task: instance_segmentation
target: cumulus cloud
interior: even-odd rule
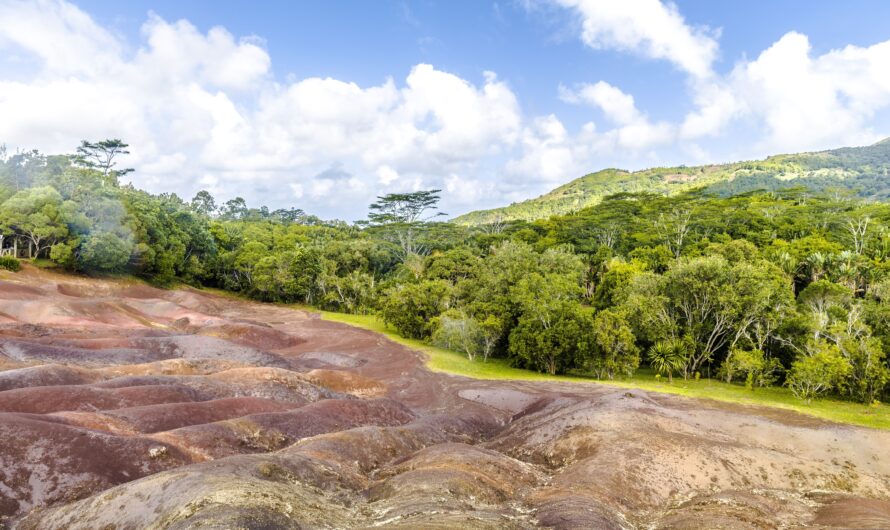
[[[813,58],[807,36],[791,31],[752,61],[739,64],[729,78],[730,89],[739,103],[741,114],[752,116],[762,122],[765,132],[764,144],[783,149],[794,149],[831,146],[840,143],[866,144],[877,138],[867,125],[876,112],[890,106],[890,40],[865,48],[851,45]]]
[[[639,111],[632,96],[603,81],[592,84],[584,84],[574,91],[562,87],[560,92],[563,100],[572,103],[583,103],[601,110],[607,119],[618,126],[606,132],[600,140],[601,145],[604,140],[613,143],[615,147],[635,151],[668,143],[674,139],[675,128],[666,122],[652,123],[645,114]]]
[[[762,138],[760,153],[871,142],[876,136],[872,128],[876,114],[890,105],[890,41],[867,47],[849,46],[814,57],[806,36],[791,32],[752,60],[742,60],[725,73],[718,70],[718,33],[686,21],[674,4],[655,0],[550,0],[577,17],[580,43],[595,50],[635,54],[671,63],[687,80],[690,112],[677,123],[664,122],[609,80],[576,80],[555,94],[590,115],[571,131],[556,114],[526,116],[509,83],[486,71],[473,81],[426,63],[409,66],[369,85],[326,77],[281,80],[273,74],[271,57],[258,36],[236,36],[220,26],[204,32],[185,20],[169,21],[148,13],[137,42],[130,42],[98,25],[89,15],[64,0],[0,0],[0,54],[16,58],[16,66],[0,79],[0,140],[17,147],[64,153],[83,139],[120,137],[132,144],[128,165],[138,168],[131,178],[153,191],[174,191],[187,197],[204,187],[224,200],[240,194],[253,204],[300,207],[317,214],[358,220],[377,194],[434,187],[446,189],[444,209],[452,213],[526,198],[605,165],[645,166],[669,159],[679,162],[722,155],[711,140],[739,125]]]
[[[713,32],[707,28],[689,26],[673,3],[656,0],[555,0],[559,5],[574,10],[579,15],[581,24],[581,37],[584,43],[595,49],[612,49],[631,52],[650,58],[670,61],[678,68],[696,77],[707,77],[711,72],[711,68],[720,48]]]
[[[479,85],[425,63],[413,66],[401,82],[391,78],[371,87],[331,78],[308,78],[282,84],[271,73],[271,58],[257,37],[238,38],[220,26],[203,33],[186,20],[170,22],[150,13],[141,30],[142,44],[135,50],[96,23],[84,12],[63,0],[0,0],[0,51],[24,54],[37,66],[28,79],[0,80],[0,137],[14,146],[67,152],[82,138],[122,137],[131,143],[130,164],[140,169],[135,178],[156,191],[175,191],[187,195],[208,184],[226,196],[240,195],[257,200],[282,201],[282,194],[256,197],[260,188],[274,189],[284,181],[295,199],[311,198],[320,213],[360,219],[377,188],[442,186],[455,175],[473,173],[480,160],[505,154],[517,142],[522,122],[518,101],[508,85],[491,72],[483,72]],[[350,176],[331,174],[332,167]]]
[[[576,14],[579,24],[579,39],[592,49],[625,51],[670,62],[687,74],[691,109],[680,123],[653,122],[635,105],[633,97],[604,81],[583,85],[575,90],[560,89],[564,101],[587,104],[599,109],[617,127],[596,137],[597,143],[612,141],[614,148],[631,151],[669,145],[679,155],[689,154],[689,141],[701,142],[718,137],[732,127],[742,127],[745,136],[757,139],[748,148],[734,151],[759,156],[775,152],[820,149],[845,145],[861,145],[873,142],[882,136],[871,128],[875,116],[890,106],[890,40],[867,47],[849,46],[813,57],[808,36],[791,31],[751,60],[743,59],[727,72],[721,73],[713,67],[719,51],[716,32],[688,24],[673,3],[656,0],[636,0],[621,2],[602,0],[551,0]],[[703,153],[702,147],[696,144],[694,152]]]

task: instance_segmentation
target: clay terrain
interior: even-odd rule
[[[462,528],[634,528],[647,529],[890,528],[890,432],[838,425],[772,409],[744,407],[592,384],[478,381],[427,371],[421,355],[373,333],[322,320],[309,312],[224,298],[189,289],[163,291],[132,282],[98,281],[27,269],[19,273],[0,273],[0,527],[23,529],[79,529]]]

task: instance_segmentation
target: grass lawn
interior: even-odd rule
[[[729,384],[711,379],[692,380],[674,379],[672,384],[663,379],[656,379],[655,372],[645,369],[639,370],[633,378],[611,381],[602,381],[581,375],[552,376],[528,370],[511,367],[502,359],[493,359],[486,362],[479,360],[471,361],[458,352],[432,346],[421,341],[400,337],[377,317],[372,315],[353,315],[308,309],[322,314],[322,318],[347,324],[381,333],[394,341],[425,353],[428,359],[427,364],[431,370],[481,379],[504,380],[568,381],[580,384],[603,384],[625,388],[632,388],[743,404],[767,406],[790,410],[833,421],[881,429],[890,429],[890,406],[883,404],[870,406],[851,402],[825,399],[815,401],[808,405],[794,396],[788,389],[781,387],[760,388],[752,391],[739,384]]]

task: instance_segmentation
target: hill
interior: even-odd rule
[[[723,196],[732,195],[760,189],[770,190],[803,185],[814,192],[837,188],[850,191],[864,198],[879,200],[890,200],[890,137],[871,146],[849,147],[825,151],[771,156],[763,160],[699,166],[660,167],[631,172],[619,169],[606,169],[580,177],[539,197],[496,209],[475,211],[455,218],[454,223],[466,225],[485,224],[500,220],[533,220],[571,212],[597,204],[603,197],[624,192],[651,192],[671,195],[698,188]]]

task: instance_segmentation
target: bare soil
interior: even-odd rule
[[[0,272],[0,527],[27,529],[342,528],[628,528],[653,529],[890,528],[890,432],[833,424],[782,410],[739,406],[584,383],[479,381],[427,371],[420,354],[371,332],[323,320],[309,312],[224,298],[191,289],[165,291],[130,282],[76,278],[28,268],[17,274]]]

